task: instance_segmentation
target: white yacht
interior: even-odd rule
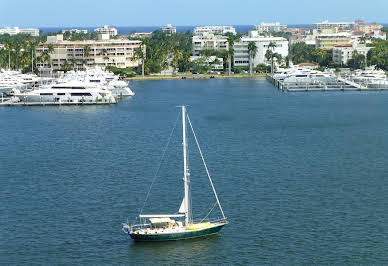
[[[120,80],[117,76],[110,72],[105,71],[98,67],[84,71],[69,71],[56,81],[59,82],[66,82],[74,80],[82,81],[87,83],[88,87],[92,87],[97,88],[102,87],[107,89],[111,91],[113,95],[118,96],[134,96],[135,94],[129,87],[127,82]]]
[[[98,101],[106,102],[115,103],[116,101],[112,94],[110,90],[100,88],[88,87],[85,82],[75,81],[69,81],[71,82],[56,84],[51,86],[25,93],[21,93],[15,89],[14,95],[20,99],[20,101],[33,102],[100,102]]]
[[[292,73],[288,76],[284,78],[284,82],[287,83],[310,83],[328,81],[332,79],[334,79],[333,78],[332,74],[324,72],[306,69],[302,69],[304,70],[297,70]]]
[[[387,76],[385,72],[386,71],[374,69],[374,67],[370,67],[363,70],[358,70],[353,72],[353,74],[352,79],[356,82],[364,82],[373,81],[371,82],[378,81],[386,81],[387,77]]]

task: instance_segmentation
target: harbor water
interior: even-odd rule
[[[388,117],[387,112],[388,92],[346,92],[282,93],[265,79],[212,79],[207,80],[134,81],[129,84],[137,96],[121,100],[117,105],[101,106],[57,106],[0,108],[0,264],[285,264],[388,264],[388,178]],[[200,239],[159,243],[134,243],[121,230],[121,223],[136,220],[153,179],[172,128],[177,124],[170,146],[143,212],[176,212],[181,202],[183,190],[179,115],[177,105],[187,105],[190,118],[197,133],[222,205],[230,223],[218,235]],[[194,149],[190,152],[194,215],[200,218],[215,201],[199,158]]]

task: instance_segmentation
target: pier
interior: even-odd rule
[[[3,106],[61,106],[80,105],[107,105],[112,104],[114,103],[106,102],[2,102],[1,104],[0,102],[0,107]]]
[[[122,97],[115,97],[115,101],[106,100],[96,101],[63,101],[49,102],[41,101],[37,102],[21,101],[15,102],[17,101],[13,101],[11,97],[4,97],[2,94],[0,101],[0,107],[5,106],[10,106],[8,107],[17,106],[70,106],[79,105],[77,106],[84,105],[104,105],[117,104],[118,100]]]
[[[388,86],[373,87],[369,87],[341,77],[338,77],[332,81],[327,82],[315,80],[310,82],[299,82],[301,83],[293,82],[285,82],[282,80],[274,78],[270,75],[266,75],[266,79],[270,82],[277,88],[283,92],[303,92],[326,91],[388,91]]]

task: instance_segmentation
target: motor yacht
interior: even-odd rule
[[[78,81],[70,81],[70,82],[51,85],[40,89],[31,91],[26,93],[21,93],[20,91],[14,90],[13,95],[17,97],[22,101],[31,102],[98,102],[106,102],[115,103],[116,101],[111,91],[103,88],[92,87],[88,87],[87,83]]]

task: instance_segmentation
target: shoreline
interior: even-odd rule
[[[221,75],[213,74],[189,74],[185,75],[181,74],[179,75],[157,75],[143,76],[145,77],[140,76],[124,78],[124,80],[130,81],[131,80],[137,80],[135,81],[142,80],[181,80],[188,79],[192,80],[209,79],[238,78],[261,78],[265,79],[267,74],[265,73],[261,73],[259,74],[252,74],[254,75],[246,74],[233,74],[229,75],[225,74]]]

